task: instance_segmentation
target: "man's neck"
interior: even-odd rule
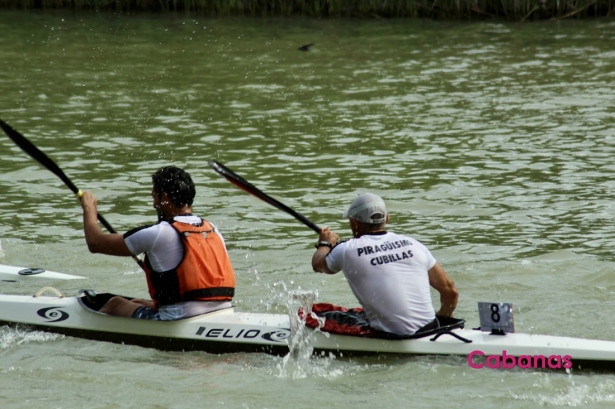
[[[169,220],[177,216],[182,215],[187,215],[192,214],[192,211],[190,206],[178,207],[173,207],[170,207],[163,212],[162,216],[162,220]]]
[[[383,227],[382,229],[365,231],[358,231],[355,237],[358,238],[359,238],[364,235],[382,234],[387,232],[386,231]]]

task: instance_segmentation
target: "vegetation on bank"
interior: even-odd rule
[[[529,20],[576,18],[606,17],[615,15],[615,0],[0,0],[0,9],[43,10],[100,11],[128,13],[151,12],[187,12],[207,16],[287,16],[385,18],[418,18],[474,20],[481,19]]]

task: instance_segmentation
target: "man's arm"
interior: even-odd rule
[[[451,317],[457,305],[458,299],[458,292],[453,281],[448,276],[442,267],[437,262],[428,272],[430,285],[440,293],[441,309],[435,314],[439,315]]]
[[[318,247],[312,258],[312,266],[314,271],[317,272],[329,274],[336,274],[332,271],[328,268],[326,261],[326,257],[331,250],[328,246],[322,246]],[[319,234],[319,241],[326,241],[330,242],[333,247],[338,243],[339,237],[336,233],[332,232],[328,227],[324,227]]]
[[[97,203],[96,199],[91,193],[86,191],[81,198],[81,203],[83,210],[83,215],[85,238],[89,251],[93,253],[99,253],[118,256],[133,256],[124,241],[123,235],[119,234],[105,233],[98,224],[97,215]]]

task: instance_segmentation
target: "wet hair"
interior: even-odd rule
[[[189,173],[180,168],[172,166],[165,166],[156,171],[152,176],[153,190],[159,196],[166,192],[171,202],[177,207],[191,206],[195,196],[195,186]]]

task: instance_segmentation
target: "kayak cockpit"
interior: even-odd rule
[[[311,328],[317,329],[322,332],[326,332],[334,334],[370,338],[377,338],[389,340],[405,340],[421,338],[434,335],[434,341],[442,335],[449,334],[458,338],[456,334],[450,331],[457,329],[463,329],[465,325],[465,320],[463,319],[441,316],[436,316],[432,323],[420,329],[416,333],[409,335],[399,335],[377,330],[371,327],[363,308],[352,308],[350,309],[326,303],[317,303],[312,305],[311,314],[304,314],[301,308],[298,315],[305,318],[305,325]],[[471,341],[459,338],[464,342],[470,343]]]
[[[118,296],[117,294],[109,293],[97,293],[96,291],[88,289],[81,289],[78,293],[76,298],[79,304],[86,309],[101,314],[100,309],[112,298]],[[180,319],[181,320],[187,319],[222,311],[233,311],[233,307],[228,307],[193,316]],[[129,297],[121,295],[121,297],[130,300],[134,299],[136,297]]]
[[[108,293],[97,293],[93,290],[83,289],[78,292],[77,297],[78,302],[85,308],[91,310],[95,312],[99,312],[102,307],[112,298],[116,296],[116,294]],[[123,297],[129,299],[133,299],[130,297]]]

